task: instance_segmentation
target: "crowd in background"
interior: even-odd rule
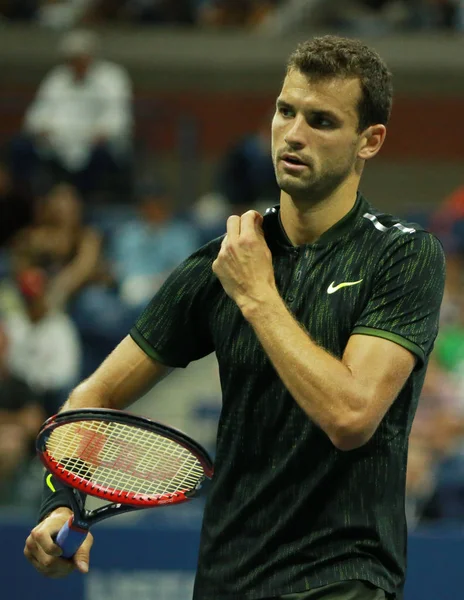
[[[464,4],[462,0],[353,0],[342,2],[338,0],[175,0],[71,0],[0,0],[0,17],[10,20],[33,20],[43,26],[57,29],[85,25],[99,25],[107,23],[158,24],[205,27],[210,28],[239,27],[251,29],[267,29],[271,31],[285,31],[285,23],[300,27],[306,23],[310,26],[324,25],[340,29],[352,29],[375,33],[393,29],[417,30],[434,28],[448,30],[464,30]]]
[[[15,478],[32,459],[34,438],[41,421],[56,412],[74,385],[92,372],[128,331],[139,313],[176,265],[206,241],[223,233],[228,212],[240,213],[252,207],[260,210],[279,201],[270,153],[270,114],[243,139],[236,140],[220,161],[210,194],[179,211],[172,193],[160,177],[140,180],[133,168],[133,102],[130,76],[123,68],[96,56],[96,39],[88,31],[73,31],[64,37],[60,50],[60,64],[46,75],[24,117],[23,126],[3,150],[0,166],[0,451],[0,503],[14,500]],[[411,435],[407,483],[409,524],[440,518],[464,519],[464,186],[442,202],[433,213],[414,216],[440,237],[447,253],[447,280],[439,332]],[[94,201],[103,191],[106,199],[122,187],[126,202],[98,204]]]

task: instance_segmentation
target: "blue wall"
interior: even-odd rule
[[[2,584],[0,598],[7,600],[48,600],[59,597],[71,600],[189,600],[192,591],[199,536],[199,518],[188,519],[184,517],[173,520],[171,514],[168,520],[143,519],[134,523],[120,521],[121,526],[115,527],[115,520],[99,525],[95,528],[96,537],[92,552],[91,571],[86,575],[73,574],[67,580],[48,580],[36,573],[23,556],[24,541],[28,534],[31,523],[23,519],[11,517],[0,521],[0,575]],[[411,534],[409,546],[409,572],[405,600],[459,600],[464,598],[464,527],[461,531],[437,529]]]

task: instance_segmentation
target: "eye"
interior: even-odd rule
[[[285,118],[291,118],[294,116],[294,112],[290,107],[286,106],[279,106],[278,109],[279,114],[283,116]]]
[[[312,127],[320,129],[333,129],[337,126],[336,125],[333,121],[333,120],[323,115],[314,115],[311,119],[311,123],[310,123]]]

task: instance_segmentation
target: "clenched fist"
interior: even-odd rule
[[[257,211],[251,210],[240,216],[230,216],[227,222],[227,233],[223,241],[217,258],[213,264],[213,270],[221,282],[225,291],[237,304],[242,311],[249,305],[258,302],[271,292],[275,292],[276,288],[271,253],[266,243],[262,228],[263,217]]]
[[[82,573],[87,573],[89,566],[89,555],[93,540],[92,534],[88,533],[87,537],[72,559],[65,559],[61,558],[61,550],[53,540],[64,524],[70,517],[73,513],[69,508],[61,507],[52,512],[40,523],[32,530],[26,541],[24,551],[25,556],[39,572],[51,578],[61,578],[66,576],[72,572],[76,568]]]

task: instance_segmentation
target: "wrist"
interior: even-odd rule
[[[46,472],[44,474],[42,497],[42,501],[40,507],[37,521],[40,522],[57,510],[62,509],[68,509],[72,514],[72,503],[69,489],[66,489],[65,486]]]
[[[48,515],[46,516],[53,516],[53,517],[57,516],[61,517],[62,516],[68,517],[74,514],[73,510],[70,508],[66,506],[60,506],[55,509]]]
[[[262,293],[240,299],[237,303],[245,319],[251,323],[257,318],[263,318],[263,316],[277,306],[283,302],[277,290],[271,288]]]
[[[42,522],[43,521],[50,517],[61,517],[63,516],[67,518],[73,515],[73,511],[69,507],[63,506],[61,506],[54,509],[47,514],[42,518]]]

